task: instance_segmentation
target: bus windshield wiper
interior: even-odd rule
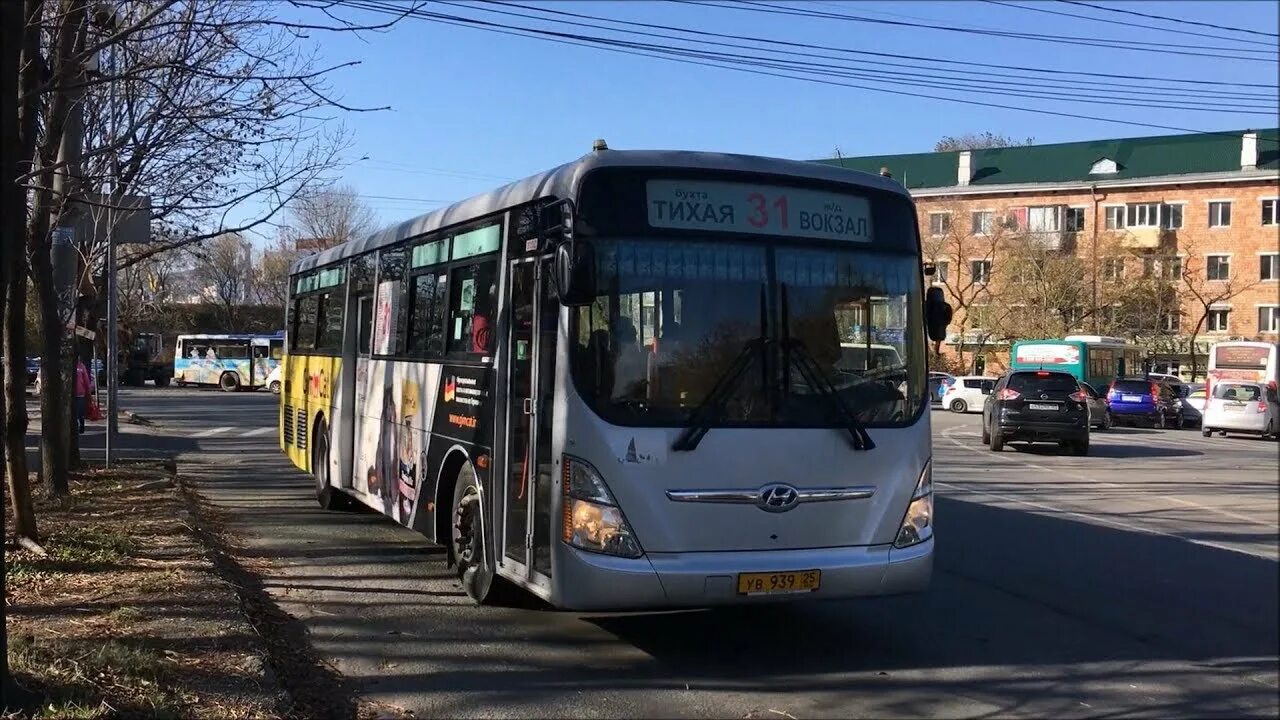
[[[673,451],[691,451],[695,449],[714,423],[719,422],[729,401],[752,362],[752,358],[758,353],[765,372],[765,349],[769,342],[766,335],[766,303],[765,288],[762,284],[760,299],[760,335],[746,343],[735,358],[721,375],[703,400],[691,413],[689,423],[672,445]]]
[[[803,342],[789,337],[789,310],[786,284],[781,284],[781,321],[782,336],[781,347],[784,357],[784,383],[792,365],[796,368],[804,382],[836,410],[850,436],[850,442],[854,450],[870,450],[875,448],[875,444],[853,411],[840,395],[829,378],[822,370]]]

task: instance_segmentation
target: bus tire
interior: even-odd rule
[[[493,584],[495,572],[487,556],[480,489],[476,473],[469,462],[465,462],[459,470],[456,478],[451,506],[451,519],[449,551],[450,560],[465,593],[477,604],[485,604]]]
[[[240,381],[238,375],[233,372],[225,372],[220,377],[219,382],[219,386],[223,391],[230,392],[234,392],[240,390]]]
[[[327,425],[322,419],[316,423],[312,451],[312,474],[315,481],[315,490],[318,503],[323,510],[346,510],[352,507],[351,499],[344,493],[332,485],[330,475],[329,450],[329,441]]]
[[[454,568],[463,590],[472,601],[480,605],[519,606],[524,599],[516,586],[496,575],[495,565],[488,556],[479,482],[473,467],[469,462],[464,462],[458,471],[454,485],[450,519],[450,541],[447,547],[449,562]]]
[[[950,408],[951,411],[957,413],[965,413],[968,408],[966,401],[962,399],[957,399],[952,401]]]

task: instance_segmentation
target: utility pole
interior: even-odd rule
[[[74,402],[75,384],[75,359],[77,342],[75,313],[78,297],[79,255],[76,246],[86,231],[88,217],[80,200],[83,192],[82,164],[83,144],[83,105],[85,69],[81,63],[67,73],[69,85],[64,91],[67,97],[67,115],[59,149],[58,161],[64,164],[54,177],[53,185],[54,195],[62,204],[58,227],[54,229],[50,252],[54,290],[57,298],[57,312],[63,324],[59,363],[70,406]],[[74,413],[68,413],[67,462],[74,462],[79,456],[79,435]],[[77,57],[83,41],[83,30],[78,28],[71,57]],[[63,62],[73,62],[70,57]]]

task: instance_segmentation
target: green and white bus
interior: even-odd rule
[[[1104,388],[1117,377],[1142,374],[1143,350],[1139,347],[1119,337],[1079,335],[1074,335],[1059,339],[1025,340],[1014,343],[1011,353],[1010,370],[1050,369],[1069,373],[1078,379],[1096,388]]]

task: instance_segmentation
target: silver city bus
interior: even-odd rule
[[[929,583],[934,549],[926,337],[942,338],[951,311],[936,288],[926,293],[914,205],[904,188],[887,178],[797,161],[694,152],[612,151],[602,145],[576,161],[298,261],[292,271],[279,442],[294,464],[314,475],[318,499],[327,509],[366,504],[445,546],[469,597],[481,603],[516,585],[566,609],[613,609],[700,606],[791,598],[832,598],[920,591]]]

